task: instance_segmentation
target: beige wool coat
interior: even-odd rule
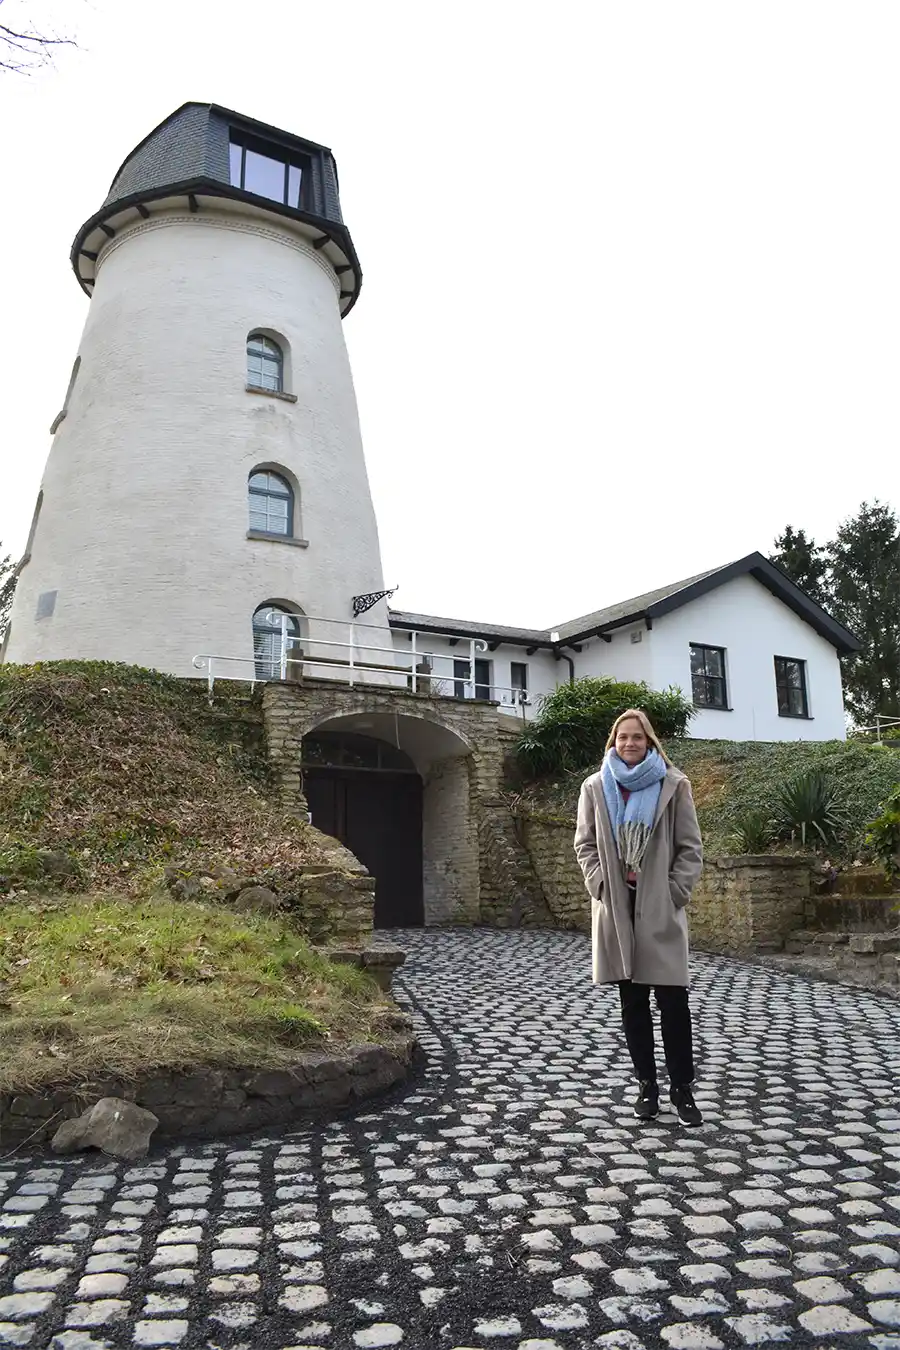
[[[689,982],[689,936],[685,910],[702,870],[702,841],[689,782],[677,768],[669,767],[662,785],[654,823],[637,882],[634,926],[624,872],[617,851],[599,772],[586,779],[581,788],[574,848],[591,898],[592,919],[593,982],[609,983],[630,979],[639,984],[687,986]]]

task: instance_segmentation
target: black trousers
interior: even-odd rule
[[[670,1082],[673,1086],[685,1086],[693,1082],[694,1076],[692,1028],[687,988],[680,986],[656,986],[654,991],[660,1014],[665,1061]],[[618,984],[625,1037],[637,1077],[641,1081],[657,1081],[652,1014],[650,1007],[651,986],[622,981]]]
[[[693,1082],[694,1074],[692,1027],[687,988],[680,986],[655,986],[654,991],[660,1015],[665,1060],[670,1082],[673,1086],[685,1086]],[[618,984],[625,1037],[637,1077],[642,1081],[656,1081],[657,1076],[650,997],[651,987],[626,980]],[[629,886],[632,920],[634,920],[635,890]]]

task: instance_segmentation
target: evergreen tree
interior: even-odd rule
[[[900,717],[900,523],[892,509],[877,500],[871,504],[863,502],[857,514],[844,522],[827,548],[831,577],[831,607],[833,614],[863,642],[862,651],[844,659],[845,697],[848,710],[859,724],[870,725],[876,714]]]
[[[776,538],[770,560],[786,572],[792,581],[812,599],[827,609],[830,601],[829,586],[829,570],[827,549],[816,544],[812,538],[808,538],[803,529],[796,530],[788,524],[781,535]]]
[[[0,640],[2,638],[8,623],[16,580],[13,562],[9,556],[4,556],[0,552]]]

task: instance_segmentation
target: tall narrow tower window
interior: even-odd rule
[[[284,359],[283,352],[278,343],[260,334],[250,334],[247,343],[247,381],[250,386],[275,392],[283,392],[283,377]]]
[[[293,493],[288,483],[277,474],[268,471],[254,472],[249,479],[249,530],[291,537],[293,531]]]
[[[253,641],[256,679],[279,679],[281,667],[282,624],[285,619],[289,656],[296,656],[298,641],[301,635],[301,623],[298,617],[278,605],[268,604],[259,608],[253,615]]]

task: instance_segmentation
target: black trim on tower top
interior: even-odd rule
[[[128,208],[146,219],[150,215],[146,204],[186,196],[192,213],[202,206],[202,198],[232,199],[260,213],[315,228],[310,242],[332,266],[348,273],[340,296],[342,314],[348,313],[357,299],[362,280],[360,265],[349,233],[341,217],[335,160],[330,149],[215,104],[186,103],[161,122],[132,150],[119,167],[103,205],[78,231],[70,257],[79,282],[87,292],[93,283],[92,268],[78,264],[93,251],[101,252],[97,238],[98,230],[111,238],[115,235],[114,221],[121,229],[129,222],[116,219]],[[230,143],[243,144],[249,136],[280,154],[303,157],[309,184],[301,209],[232,185]],[[94,249],[84,249],[89,239]]]

